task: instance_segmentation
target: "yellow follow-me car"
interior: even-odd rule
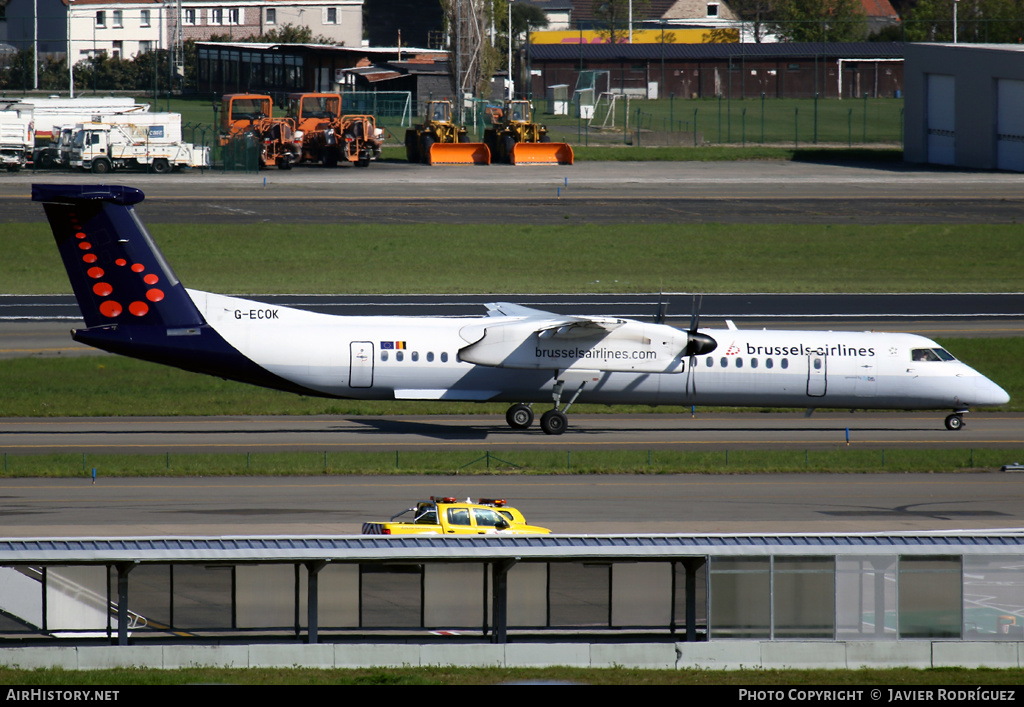
[[[431,497],[430,501],[422,501],[385,522],[368,522],[363,524],[362,533],[376,535],[422,534],[445,534],[464,535],[487,534],[547,534],[552,532],[546,528],[529,525],[520,511],[507,505],[503,499],[481,499],[475,504],[468,498],[463,503],[452,497]],[[395,519],[412,512],[412,519],[401,521]]]

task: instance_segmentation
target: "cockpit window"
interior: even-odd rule
[[[911,353],[913,361],[930,362],[956,360],[953,356],[943,349],[938,348],[934,349],[913,349]]]

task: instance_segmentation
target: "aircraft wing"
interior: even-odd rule
[[[680,356],[688,340],[688,333],[666,326],[610,317],[576,316],[558,314],[507,303],[487,304],[488,316],[474,321],[460,330],[460,337],[468,343],[459,352],[459,360],[475,364],[507,368],[540,369],[585,369],[589,371],[674,372],[681,370]]]
[[[607,317],[582,317],[558,314],[505,302],[487,303],[488,317],[514,317],[523,319],[515,323],[517,330],[523,330],[523,324],[532,321],[537,322],[534,331],[542,339],[579,338],[601,336],[616,329],[625,324],[625,320]]]

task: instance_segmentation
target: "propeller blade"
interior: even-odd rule
[[[667,314],[667,302],[664,301],[663,296],[663,290],[659,290],[659,298],[656,312],[654,318],[654,323],[659,324],[664,324]]]

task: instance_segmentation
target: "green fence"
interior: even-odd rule
[[[566,140],[581,145],[614,143],[653,146],[661,144],[691,146],[702,144],[783,144],[787,145],[840,144],[850,146],[868,144],[903,146],[903,98],[816,99],[729,98],[695,99],[666,98],[653,100],[621,97],[611,104],[598,105],[592,118],[579,118],[575,103],[569,103],[570,116],[549,114],[547,100],[534,101],[538,120],[557,130]]]

